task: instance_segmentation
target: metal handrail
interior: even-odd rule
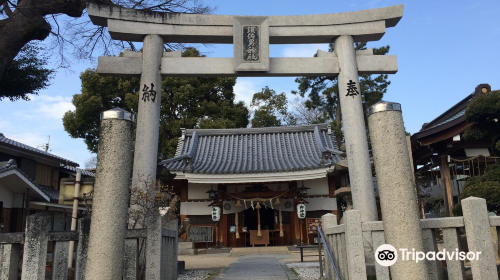
[[[341,279],[339,275],[335,265],[331,254],[329,249],[324,236],[322,232],[320,227],[317,227],[319,234],[321,238],[322,243],[325,244],[324,248],[327,253],[338,280],[342,280]],[[318,245],[320,245],[319,243]]]

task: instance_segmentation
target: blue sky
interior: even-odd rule
[[[500,37],[500,1],[434,1],[392,1],[378,0],[356,1],[311,0],[305,1],[279,0],[255,1],[205,0],[207,5],[218,6],[214,14],[239,15],[299,15],[343,12],[405,4],[404,16],[395,28],[390,28],[380,41],[368,43],[368,47],[377,47],[391,45],[390,54],[397,55],[399,70],[398,74],[388,75],[391,82],[384,100],[401,103],[406,129],[412,133],[418,132],[423,123],[430,121],[472,92],[479,83],[489,83],[493,89],[500,89],[500,57],[499,53]],[[70,71],[60,69],[48,88],[30,101],[0,101],[0,130],[5,136],[33,146],[44,145],[50,135],[51,152],[77,162],[82,166],[90,156],[82,139],[73,139],[64,131],[61,118],[64,112],[74,109],[71,100],[72,96],[79,93],[81,86],[79,75],[83,70],[97,66],[91,62],[72,59]],[[238,100],[243,100],[248,104],[253,94],[265,86],[289,94],[298,87],[293,78],[238,78],[235,91]],[[269,54],[273,57],[312,57],[318,49],[327,50],[328,46],[324,45],[271,45]],[[196,46],[211,57],[231,57],[233,52],[232,45]]]

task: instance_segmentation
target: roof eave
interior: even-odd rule
[[[417,141],[421,139],[441,132],[459,124],[466,121],[464,116],[460,116],[459,118],[443,124],[439,126],[435,127],[414,134],[410,137],[411,142]]]
[[[5,178],[11,175],[15,175],[19,178],[34,191],[35,191],[36,194],[44,199],[48,202],[50,202],[50,197],[46,194],[34,183],[29,179],[31,178],[26,177],[26,175],[21,172],[16,168],[13,168],[9,170],[6,170],[0,173],[0,179]],[[25,189],[20,191],[24,194]]]
[[[434,124],[442,122],[466,107],[467,107],[473,97],[474,97],[475,93],[472,93],[443,113],[427,124],[426,127],[430,127]],[[434,129],[435,128],[430,128],[428,129],[419,131],[421,132]]]
[[[46,154],[41,153],[13,145],[8,143],[2,142],[0,142],[0,146],[1,145],[5,146],[8,149],[14,150],[21,153],[30,155],[36,158],[46,159],[59,163],[70,165],[74,167],[78,167],[79,165],[78,163],[56,157]]]
[[[249,173],[227,174],[217,174],[195,173],[190,173],[178,171],[170,171],[173,173],[177,174],[175,180],[187,180],[191,183],[211,183],[215,184],[234,183],[250,183],[273,182],[277,182],[301,180],[307,180],[323,178],[333,171],[335,167],[326,167],[324,168],[295,171],[264,173]]]

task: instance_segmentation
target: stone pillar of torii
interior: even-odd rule
[[[112,39],[140,42],[144,43],[142,53],[124,51],[124,57],[99,57],[97,72],[105,76],[133,76],[141,78],[134,161],[133,184],[137,184],[141,176],[155,180],[157,166],[159,125],[162,76],[180,77],[201,76],[224,77],[231,76],[235,77],[248,76],[256,77],[309,76],[338,76],[339,93],[354,209],[361,211],[361,221],[374,221],[378,219],[367,140],[362,101],[358,75],[363,74],[394,74],[398,70],[396,56],[384,55],[373,55],[373,49],[355,51],[354,42],[377,41],[384,35],[387,27],[394,27],[403,16],[403,5],[344,13],[300,16],[241,16],[178,14],[155,12],[146,12],[132,9],[120,8],[88,2],[88,13],[94,25],[107,26]],[[180,52],[163,52],[164,44],[169,42],[182,43],[234,44],[234,56],[230,58],[182,57]],[[318,51],[317,56],[308,58],[269,58],[269,44],[306,44],[335,42],[334,53]]]

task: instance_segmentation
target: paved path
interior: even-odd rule
[[[243,256],[222,270],[219,275],[212,279],[217,280],[235,279],[240,280],[279,280],[298,279],[294,273],[280,260],[280,256],[266,255],[255,255],[251,256]]]

